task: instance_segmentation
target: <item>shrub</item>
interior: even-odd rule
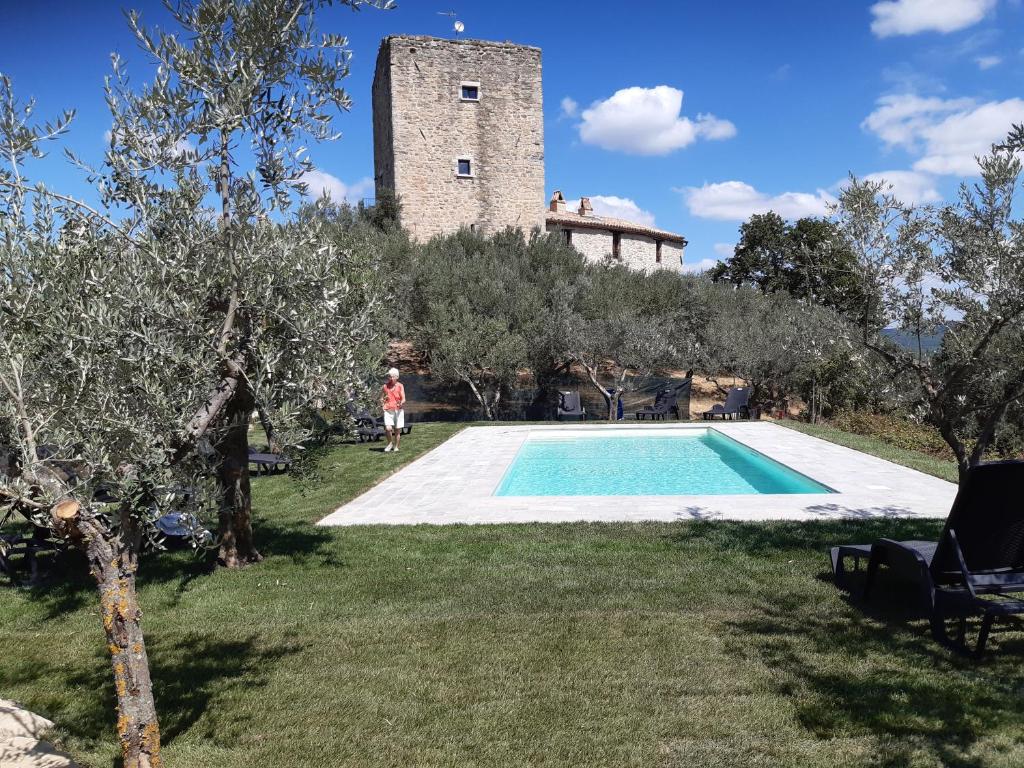
[[[915,421],[903,415],[872,413],[860,410],[840,412],[833,417],[831,424],[837,428],[852,433],[876,438],[890,445],[900,448],[917,451],[943,459],[953,459],[953,453],[937,429],[933,426]]]

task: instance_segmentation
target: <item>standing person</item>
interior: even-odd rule
[[[384,424],[389,445],[385,447],[384,452],[397,452],[399,447],[401,431],[404,426],[404,405],[406,401],[404,386],[399,381],[399,370],[393,367],[387,372],[387,381],[382,388],[381,401],[384,414]]]

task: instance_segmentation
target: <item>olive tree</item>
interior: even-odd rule
[[[0,512],[15,512],[84,551],[100,593],[101,614],[118,698],[118,732],[126,766],[159,766],[160,738],[135,587],[135,572],[142,543],[153,538],[153,518],[167,510],[200,512],[203,505],[202,469],[194,454],[172,463],[173,446],[181,430],[180,412],[194,403],[177,365],[160,370],[149,362],[162,351],[149,345],[145,320],[133,312],[144,299],[147,290],[133,280],[138,271],[150,269],[141,250],[120,251],[117,241],[72,207],[55,206],[44,188],[28,188],[24,160],[41,154],[41,142],[62,132],[67,118],[52,126],[38,127],[30,123],[31,109],[14,101],[8,81],[0,78],[0,144],[8,165],[0,171],[0,232],[0,430],[0,445],[11,455],[0,477]]]
[[[337,82],[346,73],[343,39],[314,37],[312,13],[326,3],[271,0],[253,3],[215,1],[175,5],[172,12],[186,33],[180,37],[145,32],[134,14],[130,20],[144,47],[159,63],[154,84],[136,93],[129,88],[118,61],[106,91],[115,121],[104,166],[89,171],[101,198],[96,207],[31,182],[24,163],[41,155],[44,142],[65,132],[71,113],[52,124],[35,125],[31,105],[18,104],[5,77],[0,81],[0,292],[0,447],[11,455],[0,475],[0,517],[12,510],[85,552],[100,593],[102,621],[112,661],[123,762],[127,767],[160,765],[160,736],[135,585],[139,554],[146,542],[158,545],[153,521],[168,510],[191,512],[198,520],[211,506],[220,514],[220,559],[230,566],[258,558],[251,532],[246,446],[250,417],[258,411],[274,444],[297,447],[305,432],[303,414],[314,405],[339,403],[357,387],[366,364],[380,358],[382,291],[374,243],[362,229],[342,237],[314,214],[296,226],[272,214],[285,208],[307,169],[300,137],[330,138],[327,106],[346,108],[347,98]],[[253,157],[253,172],[239,173],[236,157]]]
[[[487,238],[463,229],[454,235],[436,238],[424,246],[416,256],[414,286],[411,297],[413,334],[430,361],[432,374],[439,380],[466,386],[478,403],[485,418],[494,419],[503,397],[529,363],[530,342],[542,304],[540,296],[528,277],[529,253],[537,239],[528,242],[520,231],[508,230]]]
[[[595,265],[588,270],[574,303],[574,312],[568,319],[568,354],[573,361],[582,366],[590,382],[606,401],[609,422],[615,420],[621,395],[628,389],[631,376],[639,376],[659,368],[666,368],[690,359],[695,349],[696,337],[693,332],[692,303],[687,301],[689,283],[682,277],[666,272],[648,274],[616,265]],[[610,385],[602,382],[601,373],[611,376]]]
[[[333,252],[317,266],[298,256],[322,256],[320,251],[302,246],[285,254],[268,245],[273,212],[288,209],[296,193],[307,191],[302,179],[313,167],[305,144],[335,138],[330,113],[349,109],[350,99],[341,84],[350,69],[345,37],[316,32],[316,15],[330,0],[200,0],[165,4],[178,29],[167,31],[146,29],[137,11],[127,15],[136,40],[157,68],[151,83],[135,90],[117,56],[105,91],[113,122],[103,168],[90,170],[105,205],[124,209],[127,246],[138,247],[130,232],[148,232],[180,260],[193,260],[194,272],[171,271],[168,281],[183,299],[174,332],[213,385],[198,399],[178,450],[189,451],[215,424],[220,488],[219,561],[235,567],[260,558],[253,540],[248,475],[248,426],[255,411],[270,429],[267,415],[275,401],[313,381],[320,390],[328,387],[325,354],[347,359],[345,349],[327,349],[337,336],[311,316],[303,299],[322,294],[328,308],[358,284],[346,279],[331,285]],[[341,0],[338,4],[355,9],[367,4],[389,8],[387,0]]]
[[[751,386],[751,401],[766,407],[783,408],[791,395],[810,387],[820,367],[829,359],[849,349],[847,328],[841,319],[829,310],[812,303],[798,300],[785,292],[766,294],[748,287],[736,287],[714,284],[705,286],[708,320],[701,330],[701,362],[715,381],[722,374],[741,378]]]
[[[1022,169],[1012,143],[979,159],[980,183],[961,185],[957,202],[936,210],[904,206],[880,184],[853,179],[840,196],[834,220],[848,238],[857,257],[859,275],[866,287],[864,305],[859,309],[860,343],[888,368],[894,378],[905,376],[912,380],[925,417],[937,427],[956,456],[961,473],[982,460],[1009,408],[1024,398],[1024,223],[1013,218],[1013,199]],[[886,339],[882,331],[894,327],[915,343],[896,345]],[[934,354],[926,351],[922,339],[944,332],[940,348]]]

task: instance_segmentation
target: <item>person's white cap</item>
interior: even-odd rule
[[[396,367],[392,367],[387,372],[389,376],[395,378],[399,378],[399,371]]]

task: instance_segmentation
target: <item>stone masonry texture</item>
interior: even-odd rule
[[[541,50],[514,44],[469,40],[448,40],[416,36],[394,36],[383,39],[378,55],[373,86],[375,184],[378,196],[391,190],[401,198],[403,225],[419,241],[469,225],[486,235],[510,226],[528,230],[544,227],[544,171]],[[462,83],[479,83],[479,101],[461,100]],[[457,175],[459,157],[471,160],[472,177],[463,179]]]
[[[681,270],[683,254],[683,246],[680,242],[666,240],[662,241],[662,260],[660,264],[656,260],[657,247],[655,238],[629,233],[621,233],[620,238],[620,261],[631,268],[646,271],[661,269]],[[572,229],[571,242],[574,247],[591,262],[599,263],[611,258],[613,250],[613,230],[587,229]],[[548,232],[563,231],[570,228],[565,226],[548,224]]]

